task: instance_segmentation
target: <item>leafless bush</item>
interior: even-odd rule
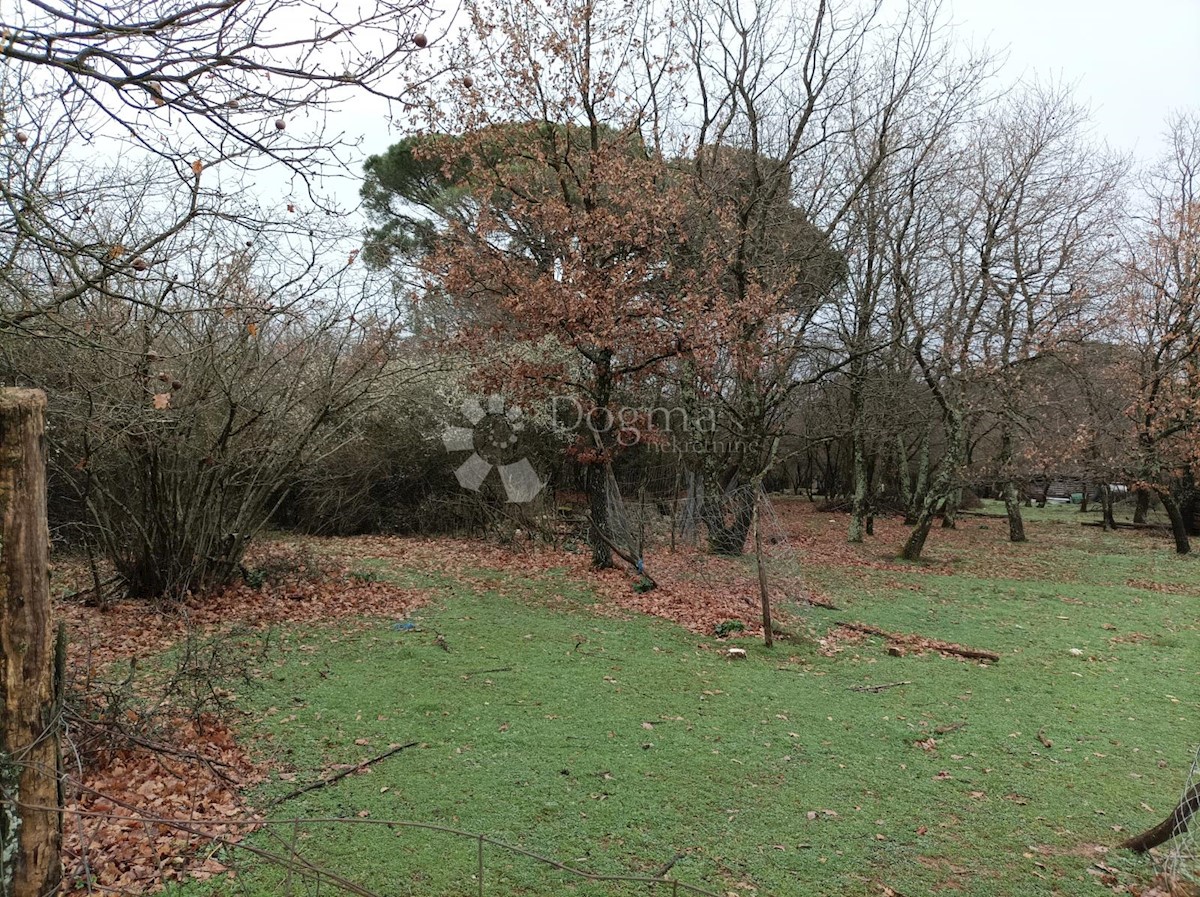
[[[77,512],[76,530],[108,557],[133,597],[174,600],[233,579],[249,540],[269,519],[298,477],[352,439],[354,424],[402,378],[419,376],[419,370],[391,363],[400,342],[393,327],[374,307],[369,286],[353,279],[346,263],[329,273],[320,266],[320,245],[310,246],[308,267],[277,275],[249,249],[216,232],[201,246],[190,245],[163,280],[113,283],[120,296],[87,293],[34,331],[9,331],[0,342],[0,365],[9,380],[42,387],[50,393],[49,441],[54,483]]]

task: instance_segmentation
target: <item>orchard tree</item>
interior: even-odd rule
[[[825,236],[792,201],[788,179],[776,172],[777,190],[767,210],[760,209],[762,233],[753,238],[753,246],[740,246],[739,207],[757,190],[758,170],[776,163],[734,146],[705,147],[692,172],[691,218],[694,222],[687,265],[697,270],[712,269],[713,289],[704,295],[697,323],[701,330],[675,368],[691,431],[687,435],[692,451],[689,459],[699,501],[697,515],[704,525],[710,549],[726,555],[742,552],[752,523],[755,488],[771,466],[802,380],[795,376],[802,356],[807,363],[818,349],[813,334],[819,330],[815,320],[845,269],[841,257],[830,248]]]
[[[973,447],[982,443],[984,434],[971,431],[993,422],[999,444],[995,470],[1002,482],[1012,541],[1024,540],[1016,482],[1025,404],[1031,397],[1022,387],[1023,372],[1038,358],[1087,335],[1103,285],[1104,257],[1111,249],[1120,166],[1080,137],[1087,118],[1064,91],[1033,89],[1017,93],[981,110],[976,122],[948,148],[941,174],[893,238],[893,276],[906,320],[906,345],[941,412],[945,449],[902,555],[908,560],[919,559],[935,515],[943,508],[950,523]]]
[[[469,74],[431,87],[420,108],[422,135],[369,162],[365,195],[378,221],[369,252],[376,261],[399,257],[416,265],[423,282],[414,320],[443,319],[443,335],[484,350],[506,345],[483,370],[488,384],[521,394],[564,395],[582,407],[574,453],[587,469],[593,560],[597,567],[612,566],[614,535],[608,519],[609,467],[619,439],[610,416],[619,394],[691,343],[702,267],[677,264],[688,235],[686,207],[677,176],[647,133],[648,114],[640,78],[661,78],[668,63],[653,54],[657,26],[642,5],[559,0],[548,5],[526,0],[513,4],[468,3],[468,26],[449,58],[475,60]],[[393,198],[422,213],[418,219],[391,204]]]
[[[1133,394],[1125,413],[1134,461],[1130,466],[1130,477],[1137,485],[1155,491],[1169,516],[1177,553],[1190,552],[1189,525],[1184,509],[1190,504],[1189,484],[1200,461],[1200,418],[1196,417],[1200,394],[1200,193],[1200,115],[1193,113],[1177,116],[1169,126],[1170,150],[1146,178],[1145,192],[1148,211],[1138,225],[1123,272],[1123,281],[1112,306],[1116,337],[1128,348],[1118,361]]]
[[[848,541],[861,542],[869,526],[871,473],[895,449],[901,491],[910,512],[922,499],[914,497],[906,429],[877,409],[880,393],[891,396],[897,385],[916,382],[913,360],[902,351],[904,314],[897,304],[898,291],[891,275],[895,256],[920,250],[904,243],[914,204],[926,201],[926,185],[945,175],[946,149],[985,98],[982,90],[992,71],[989,60],[984,56],[966,65],[945,64],[907,73],[917,82],[907,88],[910,94],[881,127],[870,128],[870,119],[854,108],[854,120],[867,119],[851,130],[850,152],[845,161],[847,180],[867,171],[862,188],[852,196],[837,233],[848,261],[845,300],[835,307],[836,332],[846,358],[845,379],[851,411],[852,497]],[[922,438],[917,467],[928,469],[928,424],[919,427]],[[880,78],[890,84],[896,73],[885,70]],[[928,477],[918,476],[917,492],[921,494]],[[893,426],[879,426],[888,417]]]
[[[707,255],[721,264],[719,314],[712,316],[712,338],[720,347],[714,366],[696,365],[696,389],[703,401],[716,403],[729,425],[700,460],[705,477],[705,521],[712,549],[732,554],[744,549],[750,514],[730,498],[746,492],[732,487],[759,482],[776,461],[778,444],[795,412],[798,390],[873,352],[864,333],[850,350],[838,339],[838,307],[860,230],[847,221],[854,207],[896,160],[912,151],[916,122],[929,103],[956,105],[987,66],[981,58],[952,63],[947,33],[936,4],[912,0],[888,18],[878,5],[830,2],[802,5],[780,0],[747,8],[720,0],[693,0],[685,21],[694,94],[701,99],[691,143],[697,145],[693,186],[708,220],[700,230],[713,248]]]
[[[1039,360],[1085,340],[1099,325],[1099,302],[1114,281],[1111,260],[1116,254],[1124,164],[1085,137],[1089,116],[1062,88],[1034,88],[1008,98],[973,145],[971,168],[962,189],[972,198],[971,220],[961,225],[969,229],[969,256],[962,259],[982,300],[979,363],[990,387],[983,408],[996,423],[995,471],[1000,482],[1013,543],[1026,539],[1020,508],[1020,482],[1025,444],[1036,441],[1026,409],[1037,404],[1036,379],[1025,375]],[[968,276],[956,280],[965,286]]]

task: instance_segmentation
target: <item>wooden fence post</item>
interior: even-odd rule
[[[754,506],[752,514],[752,527],[757,569],[765,647],[769,648],[773,647],[773,627],[767,578],[764,565],[761,535],[760,510],[760,503],[763,497],[760,481],[756,481],[754,485]]]
[[[46,504],[46,452],[44,436],[45,394],[39,390],[0,389],[0,897],[44,897],[56,891],[60,882],[61,818],[59,782],[60,763],[55,675],[55,637],[51,612],[48,575],[49,545]]]

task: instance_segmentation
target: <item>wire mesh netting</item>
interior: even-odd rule
[[[803,554],[798,551],[776,506],[758,483],[745,483],[721,489],[706,484],[701,474],[682,468],[657,470],[650,473],[606,471],[605,509],[611,540],[634,568],[657,581],[666,580],[673,586],[693,586],[705,594],[736,597],[746,608],[745,617],[756,618],[764,589],[771,604],[792,607],[810,603],[813,594],[804,581]]]
[[[1173,840],[1162,862],[1163,870],[1170,878],[1200,884],[1200,813],[1188,816],[1186,811],[1197,809],[1200,804],[1200,747],[1198,747],[1191,763],[1178,806],[1187,818],[1183,820],[1183,830]]]

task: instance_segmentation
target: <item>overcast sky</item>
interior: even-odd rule
[[[961,40],[1007,52],[1007,63],[1001,79],[1012,83],[1023,77],[1060,80],[1075,87],[1078,99],[1092,108],[1096,135],[1120,152],[1130,152],[1147,161],[1161,153],[1165,120],[1172,111],[1200,107],[1200,0],[945,0]],[[402,135],[388,129],[383,107],[361,99],[333,116],[331,124],[353,138],[362,137],[362,156],[381,152]],[[357,180],[349,178],[325,187],[345,210],[357,204]],[[281,191],[290,198],[296,195],[286,185]],[[361,161],[354,162],[353,171],[361,171]]]
[[[1200,0],[949,0],[953,19],[962,31],[988,43],[994,49],[1008,48],[1009,59],[1007,73],[1011,79],[1022,75],[1053,76],[1076,86],[1078,99],[1092,106],[1098,134],[1118,150],[1133,152],[1145,160],[1159,154],[1165,119],[1171,111],[1200,107]]]

